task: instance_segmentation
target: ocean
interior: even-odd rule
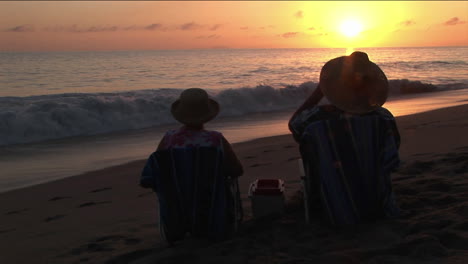
[[[19,188],[75,175],[88,171],[144,158],[154,150],[165,131],[178,125],[169,112],[170,106],[183,89],[197,87],[206,89],[221,105],[221,111],[217,119],[207,124],[207,128],[221,131],[231,143],[287,133],[287,121],[294,110],[317,85],[320,70],[325,62],[335,57],[349,54],[355,50],[367,52],[371,60],[378,64],[386,74],[390,84],[390,96],[385,106],[396,116],[409,114],[466,103],[468,99],[468,47],[426,47],[422,48],[305,49],[238,49],[138,51],[80,52],[44,52],[0,53],[0,167],[0,192]]]

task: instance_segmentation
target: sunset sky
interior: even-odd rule
[[[190,1],[101,1],[77,2],[65,1],[44,2],[8,1],[0,3],[0,51],[64,51],[87,50],[132,50],[222,48],[319,48],[342,47],[403,47],[426,46],[468,46],[468,1],[397,1],[387,2],[377,1],[347,2],[329,1],[300,1],[296,2],[266,1],[208,1],[204,2]]]

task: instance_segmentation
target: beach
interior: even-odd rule
[[[232,144],[244,167],[245,173],[239,180],[245,214],[243,223],[236,237],[222,243],[210,244],[188,239],[169,249],[161,243],[157,223],[157,200],[153,192],[138,185],[140,173],[145,160],[139,160],[55,181],[7,192],[0,194],[0,232],[0,263],[258,263],[466,263],[468,259],[468,118],[468,104],[421,113],[397,117],[397,123],[402,139],[400,151],[401,166],[392,176],[397,201],[404,214],[398,219],[385,220],[358,226],[350,230],[336,230],[323,226],[314,218],[310,224],[305,224],[297,160],[300,156],[297,144],[290,135],[281,135]],[[259,221],[252,218],[247,192],[250,182],[261,178],[282,178],[285,182],[286,209],[283,215]]]

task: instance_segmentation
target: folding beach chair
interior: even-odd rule
[[[159,226],[162,239],[171,244],[184,238],[187,233],[195,237],[202,237],[214,240],[222,240],[227,238],[235,232],[242,219],[242,209],[237,178],[228,178],[223,175],[223,153],[220,148],[210,147],[197,147],[195,148],[177,148],[154,152],[149,158],[143,170],[140,184],[144,187],[151,187],[156,192],[159,203]]]
[[[302,157],[300,170],[304,169],[302,180],[303,184],[306,218],[307,222],[320,209],[324,214],[324,219],[333,226],[344,226],[385,217],[398,216],[399,210],[396,205],[392,189],[390,174],[399,164],[398,147],[399,142],[395,138],[396,128],[395,121],[374,113],[361,116],[357,115],[348,115],[333,119],[315,121],[308,125],[301,139],[301,153]]]

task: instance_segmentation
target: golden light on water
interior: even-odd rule
[[[352,54],[355,50],[353,47],[348,47],[346,50],[346,54],[345,55],[347,56]]]

